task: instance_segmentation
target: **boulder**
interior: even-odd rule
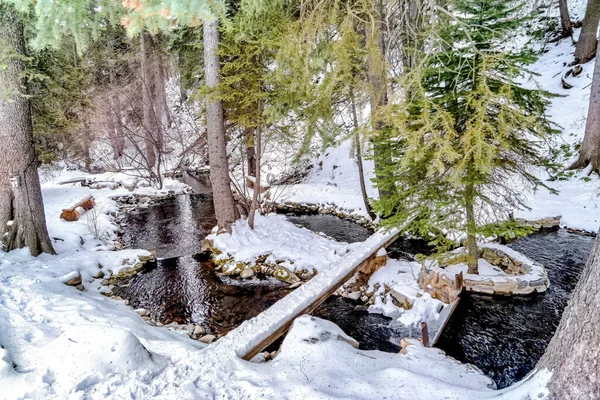
[[[295,274],[286,268],[284,267],[278,266],[275,270],[273,276],[274,274],[274,277],[282,281],[292,284],[301,281]]]
[[[82,284],[82,277],[80,272],[79,271],[75,271],[71,273],[70,273],[63,277],[63,281],[66,285],[75,287]]]
[[[215,336],[211,334],[207,334],[198,339],[198,341],[203,343],[208,344],[212,343],[216,338]]]
[[[197,336],[198,336],[202,335],[206,333],[205,329],[201,326],[200,325],[196,325],[193,330],[192,335]]]
[[[240,277],[244,279],[249,279],[253,277],[254,277],[255,273],[253,269],[251,268],[246,268],[240,273]]]

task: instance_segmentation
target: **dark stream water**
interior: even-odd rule
[[[159,260],[152,267],[115,289],[116,294],[128,299],[133,307],[143,307],[151,312],[151,317],[160,322],[200,323],[212,333],[225,334],[245,320],[254,317],[290,292],[286,285],[274,279],[261,280],[257,279],[247,280],[225,277],[216,273],[210,260],[199,254],[201,241],[215,224],[208,181],[187,176],[186,184],[192,183],[199,194],[178,197],[130,214],[124,240],[131,248],[156,248]],[[593,243],[593,238],[558,231],[553,233],[536,234],[516,241],[510,246],[546,266],[551,283],[550,289],[543,295],[510,298],[472,295],[464,296],[437,345],[456,359],[474,364],[495,381],[499,387],[504,387],[520,379],[531,370],[543,353],[559,322],[561,314],[578,279]],[[398,353],[400,339],[409,335],[416,337],[419,333],[378,314],[370,314],[351,300],[332,296],[312,314],[336,323],[348,334],[358,340],[362,349],[374,349]],[[346,242],[363,241],[371,235],[371,230],[357,224],[328,215],[287,215],[288,219],[296,224]],[[415,254],[431,251],[422,241],[401,239],[387,249],[391,257],[411,260]]]

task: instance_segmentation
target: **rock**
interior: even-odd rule
[[[139,316],[143,317],[147,316],[146,317],[150,315],[150,312],[147,310],[143,308],[139,308],[139,309],[134,310]]]
[[[301,281],[295,274],[286,268],[280,266],[275,269],[274,273],[274,277],[282,281],[292,284]]]
[[[273,359],[277,356],[278,352],[279,351],[272,351],[270,354],[270,358]]]
[[[365,295],[364,294],[361,298],[361,301],[365,303],[369,300],[369,297]]]
[[[255,273],[253,269],[251,268],[246,268],[240,273],[240,277],[244,279],[248,279],[254,277]]]
[[[202,343],[209,344],[213,342],[216,338],[215,336],[211,334],[207,334],[198,339],[198,341]]]
[[[63,281],[66,285],[71,286],[75,286],[75,287],[82,284],[82,277],[79,271],[75,271],[71,273],[62,278],[65,280]]]
[[[195,325],[191,324],[189,324],[186,326],[186,330],[188,334],[188,335],[192,336],[195,328]]]
[[[352,292],[347,294],[346,297],[354,301],[356,301],[361,298],[361,292],[357,291],[356,292]]]
[[[100,270],[98,273],[92,276],[95,279],[102,279],[105,275],[105,273],[104,272]]]
[[[162,327],[165,325],[160,322],[157,322],[154,324],[158,327]]]
[[[213,247],[213,245],[211,241],[207,239],[201,239],[201,252],[205,252],[210,251]]]
[[[201,326],[200,325],[196,325],[193,330],[193,333],[191,333],[195,336],[199,336],[202,335],[206,333],[205,329]]]
[[[80,291],[84,291],[85,288],[84,287],[82,284],[80,284],[76,286],[76,289]]]

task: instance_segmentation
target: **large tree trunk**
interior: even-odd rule
[[[596,53],[597,43],[597,35],[600,18],[600,0],[588,0],[588,2],[581,32],[577,45],[575,55],[575,60],[580,63],[586,63],[593,59]]]
[[[600,330],[598,326],[600,319],[600,234],[599,234],[582,275],[562,316],[561,321],[544,355],[538,365],[537,370],[544,369],[549,369],[552,373],[549,385],[551,399],[560,400],[566,399],[589,400],[600,399]]]
[[[478,249],[476,239],[476,227],[477,229],[474,207],[474,203],[475,199],[474,194],[474,188],[473,184],[467,184],[465,192],[465,205],[467,228],[467,250],[468,268],[467,273],[472,274],[478,274]]]
[[[598,50],[599,55],[596,57],[595,68],[592,86],[584,139],[581,146],[578,160],[569,167],[569,169],[575,169],[584,168],[591,164],[593,172],[600,173],[600,47],[599,45]]]
[[[387,73],[385,57],[385,43],[382,24],[384,20],[382,0],[376,1],[374,12],[376,16],[366,24],[366,33],[368,45],[368,77],[370,88],[370,101],[372,125],[374,133],[373,144],[375,171],[380,201],[392,196],[396,190],[394,182],[386,171],[386,165],[391,165],[391,154],[390,149],[386,142],[385,124],[380,115],[381,109],[386,106],[388,100],[387,93]]]
[[[562,33],[562,38],[571,37],[573,34],[573,29],[569,11],[568,6],[568,0],[559,0],[559,6],[561,23]]]
[[[213,191],[213,199],[218,226],[220,230],[224,229],[230,232],[231,226],[236,218],[236,210],[232,194],[227,157],[225,129],[224,122],[224,114],[222,101],[212,98],[214,92],[209,95],[206,106],[207,118],[207,130],[209,154],[210,178]],[[208,87],[213,91],[220,85],[220,58],[217,52],[219,42],[218,21],[204,22],[203,28],[205,81]]]
[[[48,235],[37,168],[37,160],[34,147],[30,102],[26,96],[25,67],[21,57],[25,55],[25,44],[23,27],[13,6],[5,3],[0,3],[0,56],[6,67],[0,71],[0,232],[4,239],[5,251],[28,246],[33,256],[37,256],[42,252],[55,254]]]

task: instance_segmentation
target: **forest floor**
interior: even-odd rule
[[[58,254],[32,257],[26,248],[0,254],[0,399],[35,398],[63,399],[68,398],[221,398],[225,399],[284,398],[429,398],[433,392],[436,398],[462,399],[477,398],[535,398],[544,391],[545,375],[539,375],[507,390],[495,391],[493,382],[474,367],[459,363],[433,348],[423,348],[417,341],[407,348],[407,355],[355,349],[340,328],[330,322],[312,317],[300,317],[292,327],[275,359],[267,363],[244,361],[234,355],[216,351],[178,331],[149,325],[125,302],[104,296],[99,271],[116,274],[149,253],[144,250],[112,250],[118,227],[114,213],[118,207],[112,197],[131,193],[126,188],[88,189],[75,184],[59,185],[62,181],[79,176],[77,172],[64,171],[45,178],[42,186],[49,231]],[[101,213],[86,212],[75,223],[59,220],[60,209],[91,192]],[[184,190],[181,184],[170,180],[163,192],[140,187],[132,193],[155,195]],[[94,215],[104,237],[102,241],[94,238],[87,219]],[[79,271],[84,289],[80,291],[64,283]],[[346,245],[331,242],[332,255]],[[128,184],[127,177],[108,177],[104,178]],[[302,235],[311,235],[327,244],[327,240],[304,229]],[[269,223],[270,218],[257,218],[257,224]],[[309,248],[313,241],[309,237],[306,244]]]

